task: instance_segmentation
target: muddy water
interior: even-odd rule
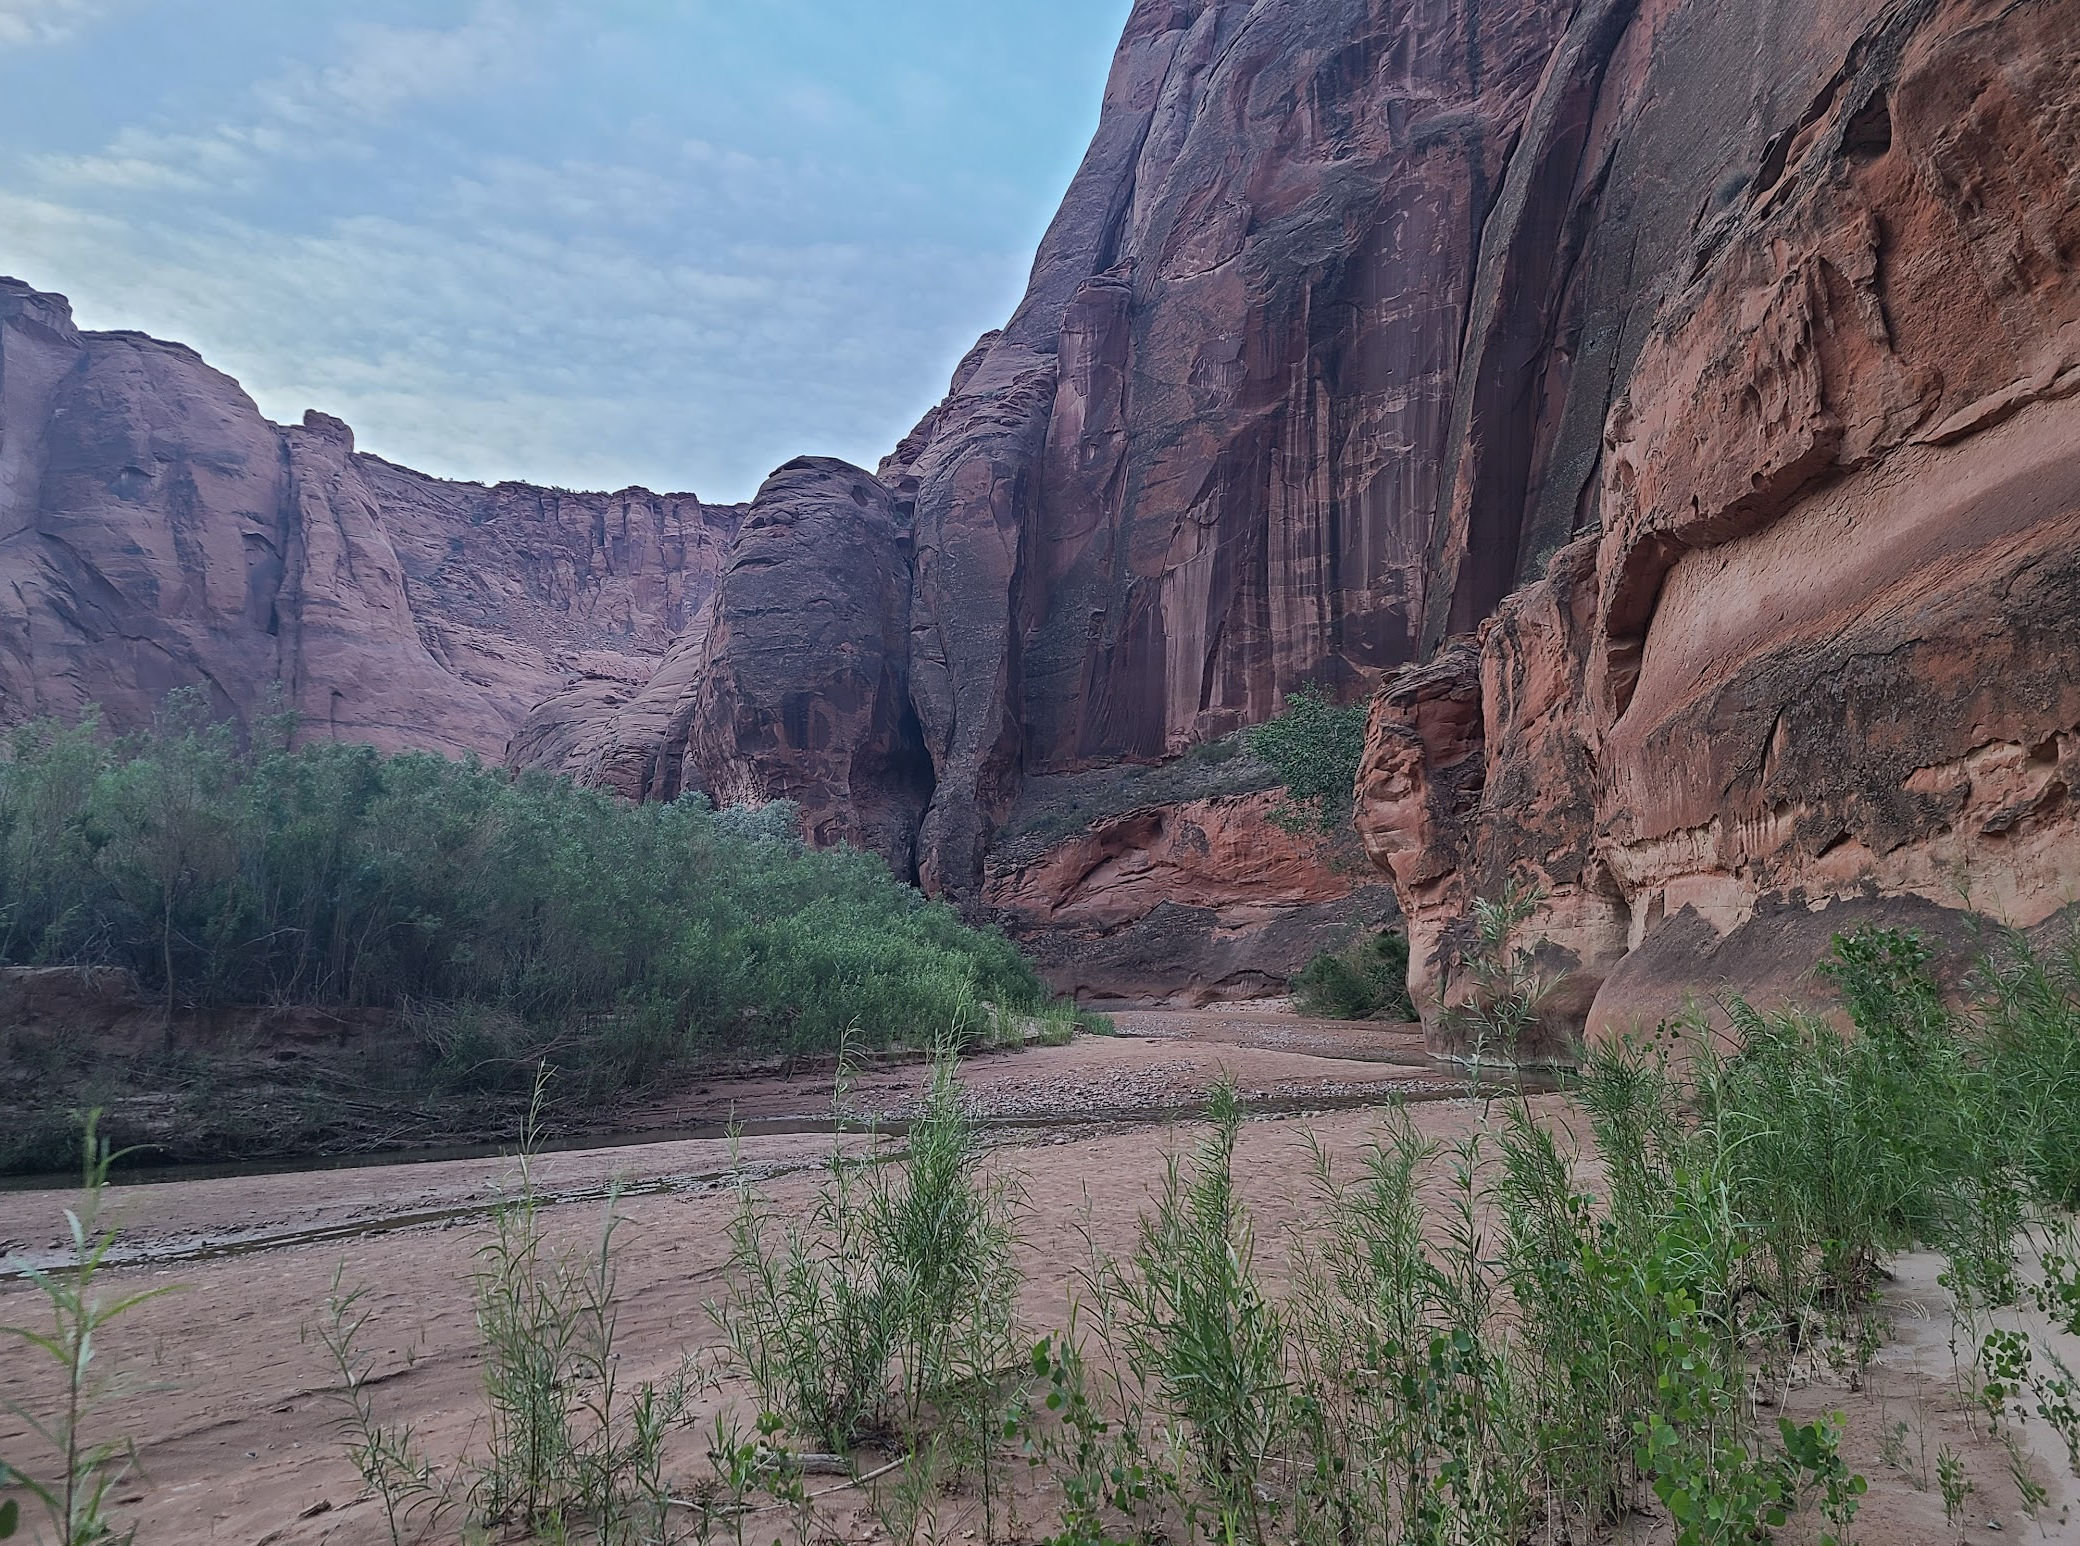
[[[296,1160],[266,1160],[166,1165],[127,1165],[111,1172],[110,1184],[118,1187],[353,1170],[505,1157],[516,1151],[511,1142],[436,1146]],[[720,1122],[543,1140],[531,1152],[549,1154],[641,1147],[658,1144],[799,1135],[906,1135],[910,1119],[899,1115],[878,1119],[858,1117],[793,1117]],[[1389,1100],[1403,1103],[1496,1095],[1553,1093],[1564,1086],[1561,1074],[1544,1069],[1515,1072],[1490,1071],[1479,1081],[1450,1072],[1434,1079],[1398,1081],[1383,1092],[1274,1095],[1247,1102],[1251,1116],[1303,1115],[1368,1107]],[[1205,1115],[1204,1098],[1158,1107],[1142,1106],[1004,1115],[978,1114],[977,1126],[987,1134],[1013,1134],[1031,1131],[1100,1131],[1121,1126],[1194,1120]],[[74,1172],[0,1177],[0,1192],[68,1191],[77,1181]],[[1405,1059],[1382,1057],[1371,1061],[1411,1067]]]
[[[1199,1009],[1125,1011],[1116,1016],[1121,1035],[1089,1040],[1065,1059],[1062,1049],[994,1050],[969,1058],[966,1073],[984,1126],[1009,1132],[1025,1128],[1181,1119],[1198,1113],[1210,1081],[1242,1059],[1268,1053],[1282,1082],[1257,1094],[1266,1111],[1338,1109],[1378,1099],[1376,1069],[1391,1069],[1396,1098],[1449,1098],[1469,1088],[1464,1073],[1427,1055],[1417,1027],[1315,1020],[1292,1014],[1281,999]],[[592,1126],[535,1145],[543,1153],[625,1148],[693,1140],[843,1132],[901,1131],[924,1058],[916,1053],[875,1055],[851,1076],[847,1102],[834,1113],[831,1063],[812,1059],[792,1071],[721,1076],[632,1113],[621,1131]],[[508,1137],[477,1143],[451,1141],[332,1154],[166,1164],[120,1163],[111,1180],[121,1186],[391,1167],[504,1156],[515,1146]],[[75,1170],[0,1178],[0,1193],[70,1190]],[[1059,1078],[1064,1066],[1093,1078]],[[1535,1076],[1527,1088],[1550,1088]]]

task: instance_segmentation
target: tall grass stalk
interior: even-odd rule
[[[1440,1007],[1439,1025],[1463,1047],[1477,1090],[1486,1061],[1492,1056],[1507,1064],[1516,1060],[1526,1039],[1534,1030],[1553,985],[1537,958],[1542,939],[1525,942],[1522,932],[1546,899],[1544,891],[1511,880],[1497,898],[1476,898],[1472,906],[1477,943],[1463,958],[1466,988],[1460,1000]]]
[[[1108,1294],[1116,1302],[1130,1360],[1152,1374],[1169,1411],[1179,1420],[1195,1486],[1181,1490],[1194,1523],[1202,1497],[1213,1512],[1205,1526],[1228,1538],[1267,1541],[1273,1521],[1261,1480],[1282,1432],[1287,1394],[1286,1329],[1276,1306],[1257,1281],[1252,1222],[1234,1187],[1233,1160],[1242,1118],[1234,1083],[1223,1077],[1210,1094],[1211,1131],[1188,1164],[1170,1155],[1155,1212],[1143,1217],[1137,1249],[1109,1273]]]
[[[1012,1259],[1019,1199],[1009,1182],[982,1178],[980,1137],[963,1103],[957,1052],[943,1043],[933,1061],[919,1111],[899,1149],[876,1134],[862,1153],[835,1140],[807,1219],[784,1218],[745,1181],[730,1228],[730,1270],[724,1297],[709,1306],[736,1363],[769,1408],[832,1451],[845,1452],[867,1437],[915,1433],[930,1419],[971,1420],[978,1433],[996,1427],[979,1414],[997,1410],[1001,1381],[1017,1365],[1014,1318],[1019,1278]],[[970,1451],[985,1467],[994,1460],[994,1441]]]
[[[685,1364],[670,1379],[624,1388],[620,1371],[617,1237],[623,1226],[618,1187],[611,1187],[591,1249],[557,1246],[548,1239],[534,1173],[536,1120],[531,1116],[509,1196],[494,1210],[491,1239],[479,1250],[473,1286],[489,1418],[487,1448],[472,1500],[481,1519],[490,1523],[516,1522],[551,1538],[566,1535],[574,1524],[586,1524],[606,1543],[661,1541],[669,1498],[661,1471],[667,1433],[685,1421],[692,1379]],[[534,1111],[539,1112],[548,1075],[538,1077]]]
[[[140,1469],[136,1441],[124,1435],[95,1437],[91,1431],[97,1410],[118,1387],[118,1376],[103,1362],[97,1364],[98,1342],[117,1321],[143,1303],[171,1291],[172,1285],[128,1293],[110,1293],[103,1284],[117,1232],[105,1221],[108,1172],[120,1155],[98,1136],[98,1113],[87,1116],[82,1139],[81,1205],[65,1212],[70,1242],[70,1262],[49,1271],[29,1267],[24,1274],[49,1312],[50,1330],[0,1325],[0,1334],[40,1357],[59,1375],[61,1391],[56,1412],[40,1414],[11,1399],[4,1405],[48,1449],[53,1469],[39,1475],[14,1465],[0,1467],[0,1484],[21,1488],[45,1513],[55,1546],[91,1546],[102,1541],[128,1542],[135,1530],[119,1531],[107,1512],[113,1490]]]
[[[307,1336],[315,1334],[340,1382],[335,1392],[343,1409],[339,1421],[350,1462],[383,1506],[386,1526],[394,1546],[433,1528],[453,1502],[452,1492],[424,1453],[411,1423],[386,1424],[378,1416],[369,1387],[376,1375],[376,1356],[365,1348],[362,1336],[374,1314],[366,1303],[366,1287],[346,1288],[344,1261],[335,1272],[321,1318]],[[415,1516],[425,1515],[421,1528],[411,1529]]]

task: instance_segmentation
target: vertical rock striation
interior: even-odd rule
[[[925,826],[925,873],[949,896],[973,894],[990,838],[1025,775],[1165,757],[1273,714],[1286,690],[1313,681],[1350,696],[1417,652],[1429,553],[1482,226],[1569,20],[1563,8],[1316,0],[1145,4],[1129,20],[1095,141],[1039,254],[1029,294],[1005,331],[984,340],[943,403],[882,471],[916,500],[918,553],[914,682],[938,778]]]

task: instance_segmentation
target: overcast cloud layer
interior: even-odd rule
[[[1036,242],[1093,127],[1106,67],[1128,0],[55,0],[0,0],[0,271],[71,296],[82,326],[136,328],[192,344],[281,421],[316,406],[352,422],[364,448],[440,475],[612,489],[634,482],[736,500],[793,454],[834,454],[872,465],[940,394],[959,354],[1015,304]]]

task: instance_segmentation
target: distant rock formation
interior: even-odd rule
[[[702,789],[728,804],[789,798],[802,806],[808,837],[822,845],[844,842],[884,855],[900,876],[915,878],[915,829],[931,789],[931,770],[908,691],[908,623],[912,580],[907,525],[888,489],[869,473],[833,458],[801,458],[782,467],[759,489],[702,616],[672,646],[642,693],[566,741],[562,768],[634,798],[673,798],[685,789]],[[523,732],[522,747],[550,745],[549,725],[573,717],[568,696],[545,703]]]
[[[735,535],[742,511],[636,489],[585,496],[509,483],[490,488],[435,480],[355,451],[349,428],[314,412],[298,428],[269,424],[237,384],[184,347],[133,334],[79,331],[63,299],[0,279],[0,715],[5,723],[101,704],[116,729],[146,723],[172,687],[201,687],[217,714],[246,721],[276,701],[301,713],[305,735],[501,759],[519,725],[541,700],[581,677],[646,681],[657,658],[705,605]]]

